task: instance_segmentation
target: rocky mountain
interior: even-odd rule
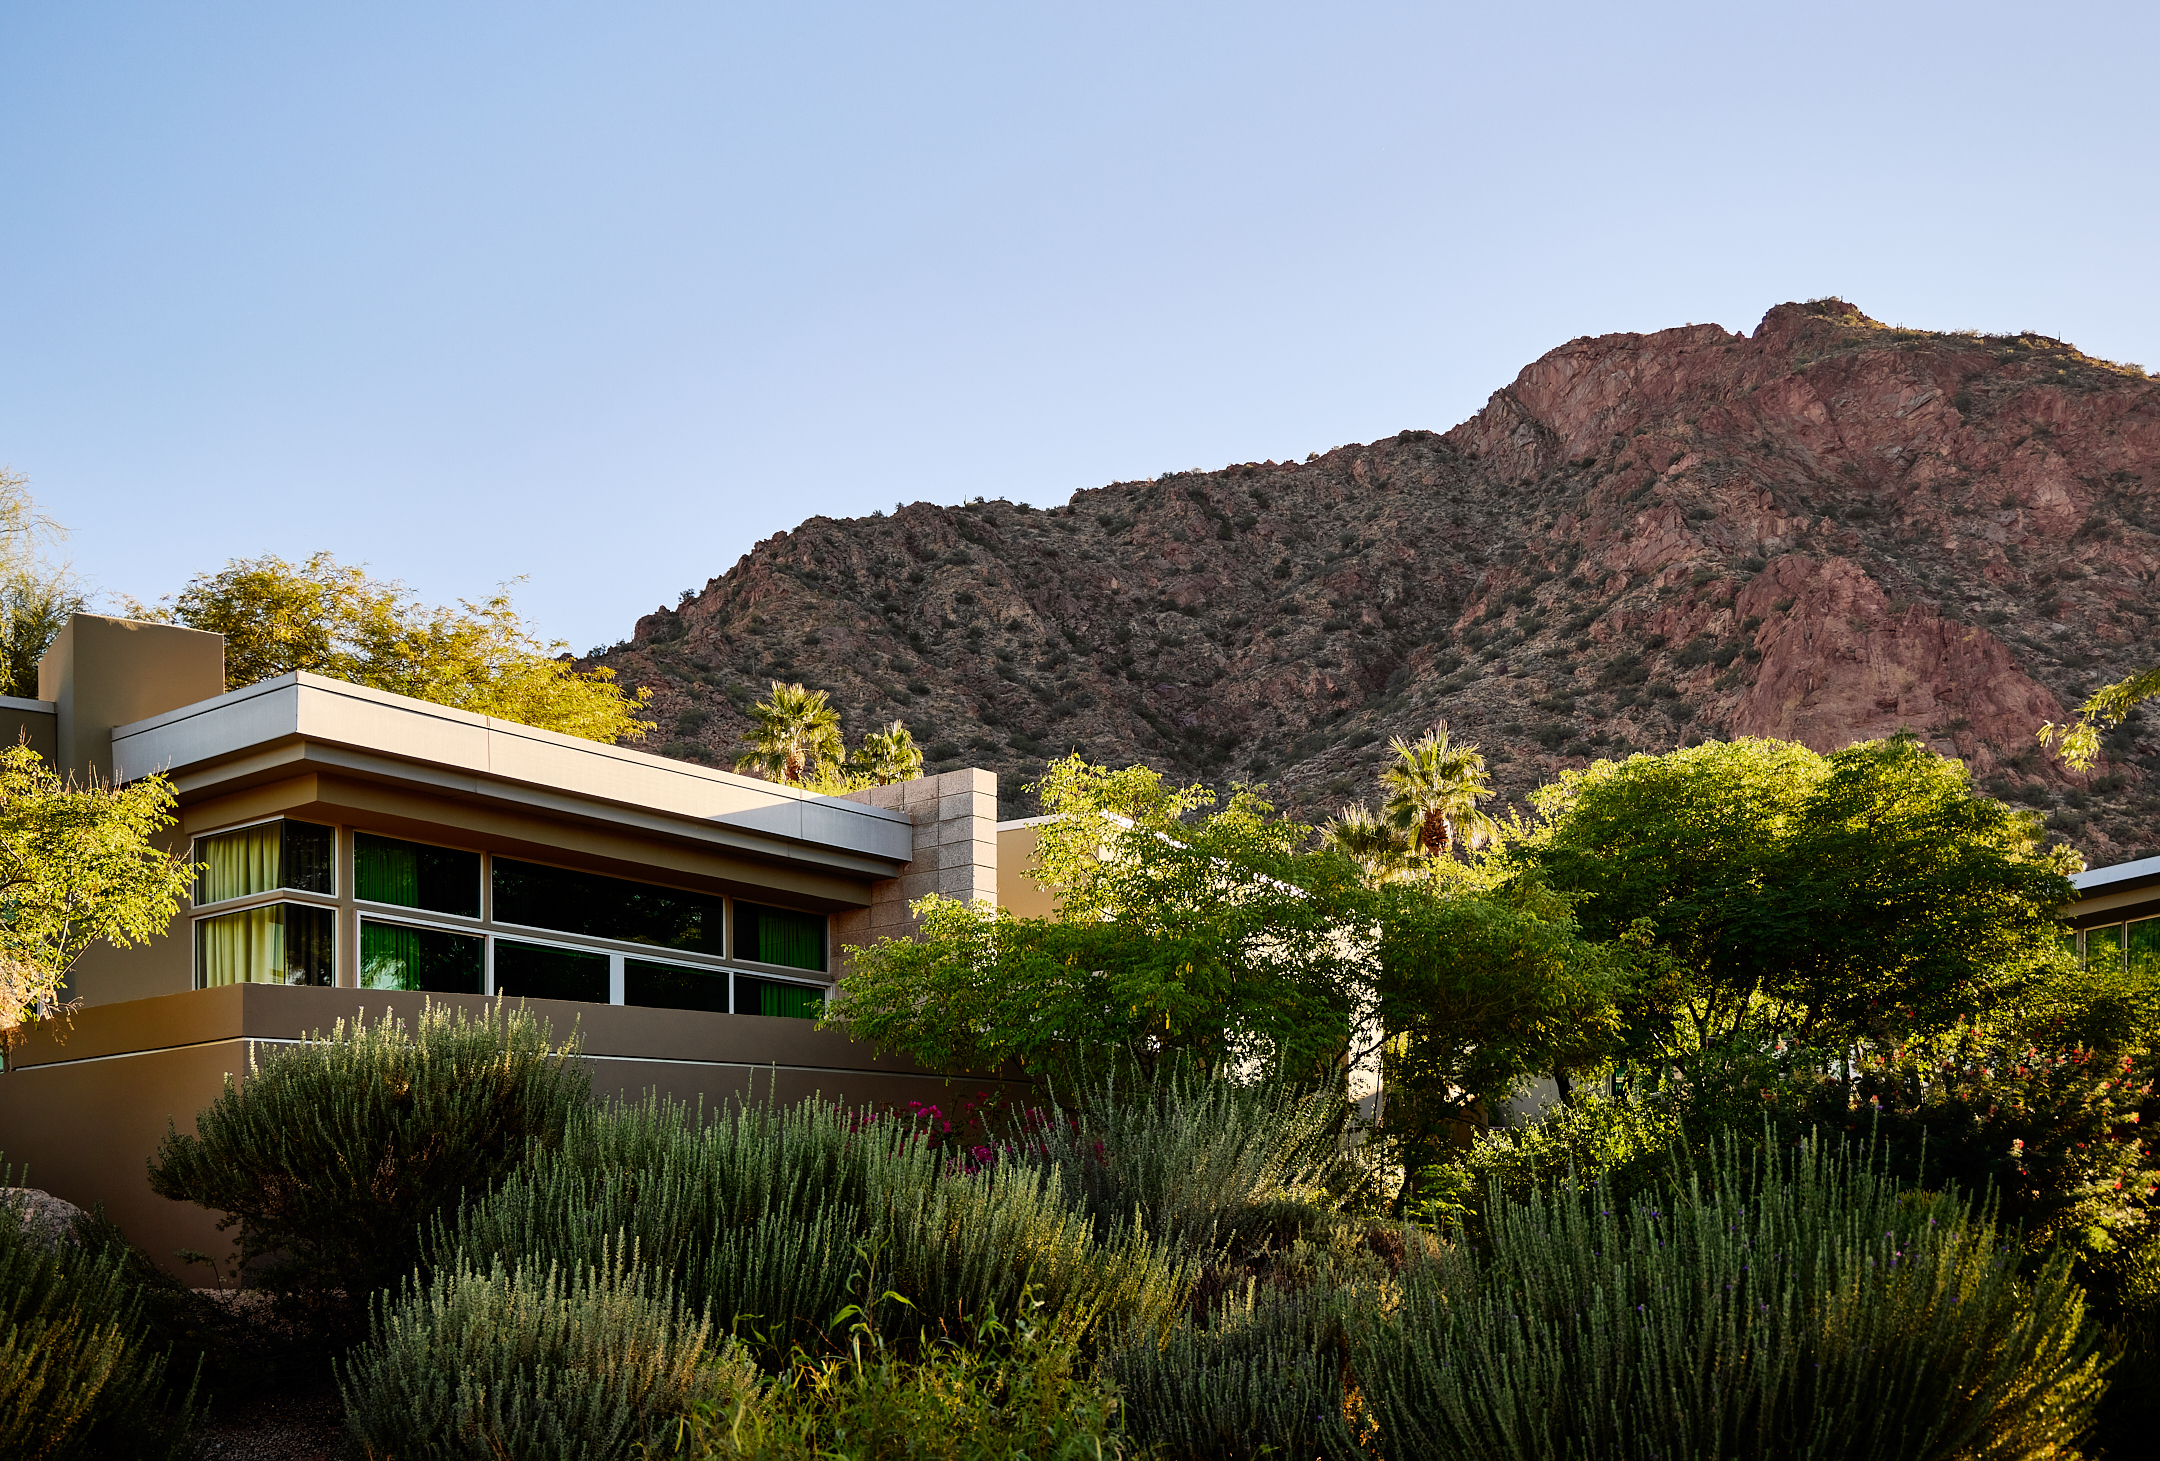
[[[1891,329],[1836,299],[1774,307],[1751,336],[1710,325],[1572,340],[1530,365],[1468,422],[1318,454],[1108,485],[1046,510],[1003,500],[909,505],[861,520],[812,519],[759,545],[721,577],[638,621],[633,638],[588,659],[653,690],[664,754],[731,765],[749,705],[777,677],[830,689],[852,736],[894,717],[909,722],[937,769],[969,763],[998,771],[1004,816],[1033,811],[1023,787],[1047,757],[1074,749],[1101,763],[1147,762],[1183,779],[1267,782],[1280,802],[1314,817],[1367,796],[1390,735],[1413,736],[1438,718],[1485,750],[1508,799],[1588,759],[1739,734],[1789,736],[1822,750],[1908,728],[1967,763],[1992,792],[2048,810],[2051,826],[2097,863],[2160,851],[2160,716],[2125,727],[2091,775],[2068,774],[2037,749],[2032,733],[2100,684],[2160,656],[2160,381],[2049,339]]]

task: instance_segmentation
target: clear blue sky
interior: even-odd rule
[[[1106,481],[1308,451],[1461,420],[1535,355],[1573,336],[1708,321],[1749,329],[1774,302],[1837,292],[1893,323],[2042,331],[2160,371],[2160,5],[1477,5],[552,5],[8,4],[0,15],[0,455],[71,530],[75,562],[103,591],[153,598],[231,556],[332,550],[443,601],[529,574],[519,598],[545,632],[588,648],[806,516],[1001,495],[1045,505]]]

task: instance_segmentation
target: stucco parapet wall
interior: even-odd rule
[[[116,780],[164,772],[183,794],[265,768],[289,774],[302,759],[373,771],[399,768],[445,792],[477,796],[513,786],[556,799],[560,811],[619,809],[706,828],[704,840],[739,841],[711,835],[724,829],[770,840],[856,856],[865,875],[890,876],[915,856],[913,819],[902,811],[845,798],[829,797],[609,744],[605,745],[297,671],[112,730]]]
[[[9,1073],[238,1040],[279,1044],[330,1032],[338,1022],[377,1021],[386,1013],[409,1023],[429,1005],[461,1007],[474,1016],[502,1008],[524,1008],[546,1024],[557,1042],[576,1036],[587,1059],[680,1062],[868,1074],[938,1075],[902,1054],[884,1054],[835,1028],[820,1029],[810,1021],[663,1009],[406,992],[238,984],[103,1006],[21,1026],[9,1050]],[[9,1076],[0,1076],[0,1101],[7,1097]]]

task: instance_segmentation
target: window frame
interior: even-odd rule
[[[521,923],[497,916],[494,880],[496,853],[483,853],[483,920],[492,929],[527,930],[544,935],[546,940],[586,940],[616,948],[638,948],[659,951],[673,958],[712,959],[722,966],[730,962],[725,954],[715,955],[699,950],[683,950],[670,945],[648,944]],[[507,858],[512,862],[637,885],[707,901],[718,908],[722,922],[722,949],[732,948],[735,922],[732,896],[704,893],[670,884],[648,882],[563,864],[542,862],[523,856]]]
[[[803,981],[804,975],[818,975],[828,990],[835,982],[831,970],[833,947],[830,914],[751,898],[738,898],[731,895],[728,899],[728,947],[734,964],[751,966],[747,972],[765,970],[786,971],[784,977],[799,982],[820,982],[816,980]],[[821,921],[821,968],[805,969],[800,966],[775,964],[742,955],[736,952],[741,926],[737,904],[748,904],[753,907],[817,918]]]
[[[454,920],[458,923],[478,928],[491,924],[491,854],[484,849],[439,842],[426,842],[350,823],[343,830],[346,836],[340,840],[351,846],[354,868],[352,901],[357,909],[392,909],[398,916],[397,920],[409,921],[413,918]],[[473,916],[364,899],[359,894],[357,838],[362,835],[446,851],[469,853],[478,859],[479,912]]]
[[[189,920],[188,939],[192,992],[257,984],[268,987],[340,988],[339,976],[343,971],[341,909],[333,903],[303,901],[289,897],[264,895],[257,901],[228,900],[214,912],[194,915]],[[294,985],[287,981],[235,980],[231,984],[209,985],[204,983],[203,953],[201,927],[208,922],[284,904],[323,911],[330,915],[330,936],[329,940],[330,978],[327,984]]]
[[[196,870],[188,894],[190,908],[194,910],[215,909],[221,912],[231,911],[258,899],[289,900],[317,900],[332,905],[340,904],[343,872],[342,846],[346,840],[339,824],[317,822],[283,813],[276,814],[189,834],[189,862]],[[326,829],[330,834],[330,892],[282,887],[207,902],[196,902],[194,892],[201,880],[202,859],[196,855],[202,840],[273,823],[287,822]]]
[[[366,905],[355,910],[353,949],[355,954],[355,989],[361,992],[401,992],[388,990],[376,990],[357,982],[364,976],[365,966],[364,928],[369,923],[476,939],[481,943],[481,988],[474,993],[487,998],[492,976],[492,938],[484,930],[448,924],[437,924],[418,919],[377,917],[366,909],[382,905]]]

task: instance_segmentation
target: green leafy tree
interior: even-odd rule
[[[773,781],[799,786],[813,781],[833,779],[839,776],[846,756],[838,712],[829,706],[827,691],[808,691],[804,686],[773,681],[768,699],[752,706],[752,729],[743,737],[748,748],[737,761],[736,770],[753,772]]]
[[[1056,819],[1042,827],[1037,854],[1042,881],[1062,893],[1056,918],[1021,920],[993,907],[934,897],[917,902],[921,937],[855,948],[831,1016],[858,1036],[948,1070],[990,1070],[1008,1061],[1069,1081],[1079,1069],[1112,1058],[1151,1072],[1169,1061],[1216,1073],[1261,1067],[1300,1079],[1322,1079],[1340,1071],[1368,1005],[1369,944],[1344,917],[1364,893],[1355,868],[1342,859],[1298,855],[1311,829],[1280,818],[1250,790],[1239,789],[1219,811],[1204,787],[1173,788],[1147,767],[1111,772],[1073,757],[1052,765],[1037,790]]]
[[[2160,665],[2098,689],[2079,709],[2071,725],[2044,724],[2036,734],[2042,745],[2056,744],[2065,763],[2077,769],[2089,768],[2098,757],[2100,734],[2122,722],[2139,703],[2160,695]]]
[[[38,697],[38,663],[70,615],[87,608],[87,598],[70,568],[49,558],[46,552],[65,536],[64,530],[43,514],[29,495],[26,477],[0,468],[0,694],[32,699]]]
[[[61,778],[25,744],[0,749],[0,1028],[11,1028],[32,1013],[49,1010],[75,961],[92,945],[103,942],[126,948],[166,931],[188,891],[193,867],[159,849],[154,839],[174,822],[171,786],[155,775],[119,788],[103,785],[76,787]]]
[[[318,553],[299,565],[274,556],[233,560],[217,573],[196,576],[173,598],[150,606],[127,600],[127,611],[136,617],[179,624],[225,635],[227,687],[237,688],[297,669],[578,737],[609,743],[642,739],[653,723],[639,718],[650,692],[623,693],[610,669],[578,671],[563,642],[543,643],[530,631],[504,590],[456,609],[423,606],[401,582],[373,580],[359,567],[340,565],[329,553]]]
[[[1625,1004],[1636,973],[1624,946],[1583,939],[1565,904],[1531,879],[1518,883],[1507,896],[1447,893],[1425,883],[1400,883],[1384,889],[1373,911],[1379,933],[1378,1017],[1389,1037],[1383,1062],[1386,1089],[1376,1130],[1393,1146],[1405,1171],[1404,1194],[1415,1190],[1422,1170],[1442,1158],[1445,1148],[1532,1075],[1550,1074],[1566,1079],[1601,1067],[1623,1048]]]
[[[1474,746],[1452,744],[1444,721],[1413,743],[1395,737],[1390,744],[1398,759],[1380,775],[1387,795],[1382,814],[1389,825],[1414,837],[1417,850],[1425,856],[1444,856],[1458,846],[1472,849],[1493,837],[1499,828],[1478,805],[1492,796],[1483,757]]]
[[[866,735],[858,747],[846,757],[845,763],[848,774],[869,784],[881,786],[919,778],[922,773],[923,755],[905,723],[896,719],[883,729]]]
[[[2037,818],[1972,794],[1965,768],[1902,736],[1853,746],[1826,757],[1787,742],[1744,739],[1594,765],[1535,795],[1548,824],[1513,855],[1574,899],[1585,934],[1600,941],[1639,937],[1645,978],[1637,988],[1634,1027],[1644,1053],[1669,1058],[1723,1044],[1747,1028],[1812,1044],[1856,1038],[1892,1039],[1945,1026],[2001,991],[2038,976],[2058,959],[2056,910],[2070,898],[2067,852],[2043,849]]]

